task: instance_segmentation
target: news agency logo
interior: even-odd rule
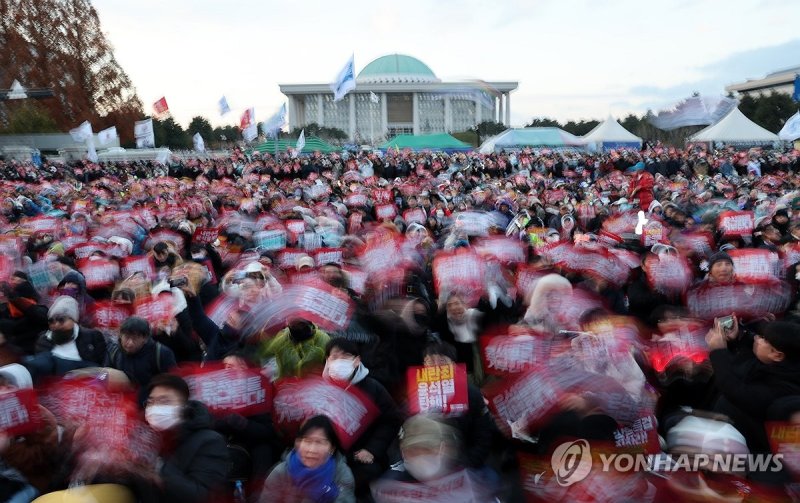
[[[676,472],[709,470],[724,473],[778,472],[783,470],[784,454],[706,454],[702,453],[673,455],[669,454],[598,453],[598,468],[603,472]],[[593,460],[589,442],[583,438],[573,441],[560,444],[554,451],[551,457],[551,465],[556,482],[564,488],[586,479],[593,467]],[[541,478],[537,476],[537,485]]]
[[[561,486],[566,487],[581,481],[587,477],[591,470],[592,466],[592,460],[590,447],[588,442],[582,438],[571,442],[560,444],[555,450],[551,458],[551,466],[557,482]]]

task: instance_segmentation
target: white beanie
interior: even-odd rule
[[[79,307],[77,301],[73,298],[69,296],[60,296],[53,303],[48,312],[48,318],[53,318],[59,316],[64,316],[71,319],[77,323],[79,320]]]

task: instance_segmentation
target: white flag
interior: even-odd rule
[[[134,133],[137,148],[155,148],[155,143],[152,119],[147,119],[147,120],[135,122]]]
[[[93,135],[90,135],[86,142],[88,150],[87,155],[88,160],[94,163],[98,163],[98,157],[94,143],[94,139]]]
[[[198,132],[194,134],[193,139],[193,143],[195,151],[201,152],[205,152],[204,142],[202,137],[199,132]]]
[[[370,92],[370,101],[373,103],[379,103],[379,98],[374,92]]]
[[[302,129],[297,141],[295,151],[293,154],[293,157],[297,157],[304,147],[306,142],[305,143],[304,129]]]
[[[791,116],[787,121],[782,128],[778,134],[779,138],[786,141],[792,141],[800,138],[800,111]]]
[[[330,87],[334,95],[334,102],[342,100],[347,93],[356,88],[356,84],[354,68],[354,56],[351,55],[351,57],[338,74],[335,81],[331,85]]]
[[[115,125],[111,127],[101,131],[97,135],[100,146],[108,144],[118,137]]]
[[[70,134],[75,142],[82,143],[86,141],[91,138],[93,133],[91,125],[88,121],[84,121],[81,125],[74,129],[70,130]]]
[[[223,116],[229,112],[231,111],[230,107],[225,96],[222,96],[219,101],[218,103],[219,111],[220,115]]]
[[[242,134],[245,141],[250,142],[258,136],[257,125],[253,123],[242,131]]]
[[[286,121],[286,104],[284,103],[276,113],[271,117],[262,123],[262,130],[265,135],[272,136],[276,136],[275,132],[280,129],[285,125]]]
[[[7,96],[7,99],[11,100],[12,99],[27,99],[27,94],[25,90],[21,84],[16,80],[14,80],[11,87],[10,91]]]

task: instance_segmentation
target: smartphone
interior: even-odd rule
[[[718,319],[719,325],[721,329],[725,332],[729,332],[733,330],[734,326],[734,318],[731,314],[730,316],[726,316]]]

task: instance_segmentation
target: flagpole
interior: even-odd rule
[[[371,144],[369,145],[373,148],[375,144],[374,139],[373,119],[374,111],[374,107],[375,103],[370,99],[371,106],[370,117],[370,138]]]

